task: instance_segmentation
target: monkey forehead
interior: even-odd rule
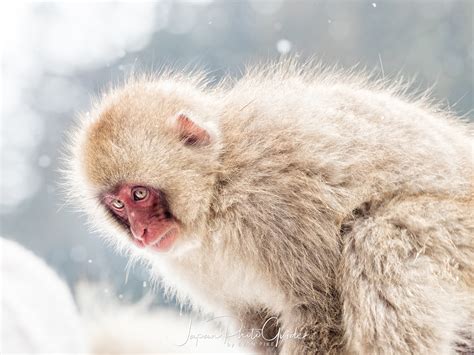
[[[160,176],[164,176],[166,171],[170,170],[170,154],[176,151],[178,143],[167,129],[158,125],[150,126],[118,122],[114,120],[103,118],[95,122],[89,127],[83,147],[83,152],[81,157],[83,169],[88,180],[97,186],[112,186],[123,181],[147,181],[152,183],[157,172],[152,168],[160,169]]]
[[[200,89],[189,84],[168,80],[160,81],[143,81],[130,83],[108,93],[97,103],[89,119],[83,121],[81,156],[83,170],[88,180],[95,185],[106,186],[111,186],[124,181],[142,181],[147,177],[149,182],[156,173],[156,169],[161,168],[160,175],[164,174],[168,170],[172,170],[178,159],[182,164],[185,157],[179,157],[182,147],[174,129],[170,126],[170,118],[183,111],[192,111],[203,117],[212,116],[214,99]]]
[[[150,157],[158,156],[159,151],[167,139],[166,129],[155,124],[154,129],[148,128],[145,124],[131,120],[121,119],[120,114],[110,109],[100,114],[99,118],[89,126],[85,134],[85,138],[83,147],[82,164],[87,179],[95,185],[110,187],[124,181],[138,181],[148,177],[149,173],[144,167],[156,165],[158,160],[151,161]]]

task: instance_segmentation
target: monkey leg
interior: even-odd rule
[[[469,322],[469,306],[455,281],[449,278],[450,261],[462,249],[455,246],[454,235],[449,235],[449,214],[456,209],[443,211],[440,202],[437,206],[434,201],[424,204],[419,201],[404,201],[393,203],[354,221],[343,238],[343,253],[341,265],[340,283],[343,306],[343,324],[347,353],[354,354],[450,354],[455,353],[455,346],[463,343],[460,334]],[[436,206],[440,215],[431,214]],[[463,228],[457,227],[458,234]]]

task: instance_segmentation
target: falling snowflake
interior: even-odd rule
[[[282,39],[278,41],[276,46],[279,53],[282,54],[286,54],[290,51],[292,47],[292,43],[288,40],[286,39]]]
[[[38,165],[43,168],[46,168],[50,166],[51,164],[51,158],[47,155],[43,155],[39,157],[38,161]]]

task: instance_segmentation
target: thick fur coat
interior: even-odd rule
[[[71,199],[79,199],[95,224],[118,249],[129,250],[132,258],[144,258],[169,290],[174,290],[181,299],[217,316],[232,315],[240,319],[246,328],[261,328],[265,319],[273,315],[280,319],[273,332],[305,334],[299,339],[283,338],[276,350],[283,354],[327,353],[448,354],[467,350],[472,339],[474,271],[473,167],[473,140],[467,123],[431,104],[426,98],[410,98],[399,83],[391,86],[344,72],[285,62],[250,70],[239,80],[226,79],[216,86],[206,83],[205,76],[171,72],[131,80],[105,94],[88,115],[83,115],[73,138],[69,171]],[[136,249],[129,240],[131,234],[113,220],[96,196],[125,180],[155,186],[165,192],[172,213],[180,221],[182,233],[173,249],[164,255]],[[184,112],[211,136],[210,145],[185,146],[173,128],[173,117]]]

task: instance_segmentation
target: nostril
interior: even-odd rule
[[[131,227],[131,231],[135,239],[142,241],[144,241],[144,237],[147,231],[147,228],[138,228],[138,229]]]

